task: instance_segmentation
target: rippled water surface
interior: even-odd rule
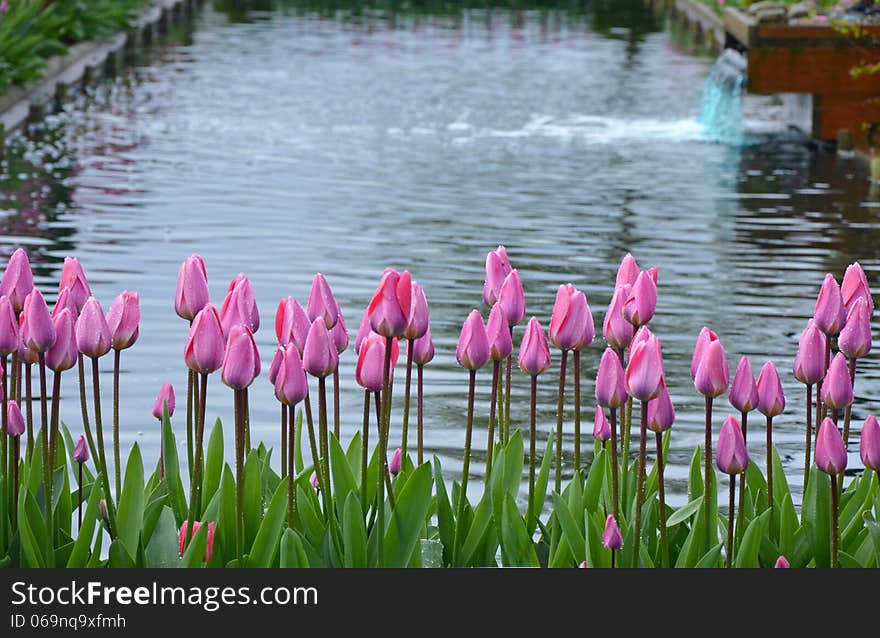
[[[744,121],[757,133],[748,147],[713,144],[694,116],[712,59],[693,55],[677,46],[662,23],[637,3],[588,3],[586,13],[481,11],[358,17],[298,11],[250,14],[243,23],[209,5],[198,13],[193,28],[162,45],[134,70],[90,90],[25,139],[10,144],[0,198],[3,254],[26,245],[44,291],[54,293],[64,255],[78,255],[105,309],[122,289],[139,290],[143,317],[139,344],[122,354],[122,433],[124,448],[138,441],[150,458],[157,456],[158,431],[149,409],[162,381],[173,381],[181,404],[187,382],[181,354],[188,326],[172,312],[178,264],[194,251],[206,257],[213,298],[219,306],[228,281],[241,271],[252,279],[264,321],[257,337],[266,368],[272,355],[274,308],[282,295],[305,300],[313,273],[323,271],[339,299],[352,334],[384,266],[408,268],[427,290],[438,355],[426,370],[426,444],[451,475],[461,469],[467,376],[455,363],[454,348],[463,317],[480,304],[485,253],[502,242],[523,278],[530,313],[547,323],[558,284],[571,282],[585,290],[600,327],[618,263],[627,250],[660,273],[658,312],[652,326],[663,342],[667,376],[677,413],[668,471],[674,502],[684,500],[687,462],[702,437],[702,399],[694,392],[688,371],[694,339],[703,324],[718,331],[734,368],[742,353],[751,356],[755,372],[771,357],[782,371],[789,406],[773,425],[792,484],[800,486],[804,389],[789,373],[797,341],[826,271],[841,274],[857,258],[877,285],[880,200],[857,161],[819,153],[787,140],[784,108],[771,98],[747,98]],[[278,408],[264,374],[251,390],[253,436],[275,444]],[[362,394],[354,381],[355,354],[342,355],[344,441],[361,425]],[[874,355],[859,364],[855,421],[876,410],[880,380]],[[554,427],[558,353],[539,386],[540,443]],[[474,473],[483,473],[490,374],[479,374]],[[597,341],[584,356],[585,432],[592,429],[592,385],[601,348]],[[230,420],[232,395],[217,377],[211,379],[208,416]],[[514,424],[528,425],[528,381],[515,372]],[[63,418],[78,431],[75,374],[64,387]],[[751,437],[753,458],[764,459],[761,432]],[[566,447],[570,472],[572,439],[570,410],[566,417]],[[103,369],[109,399],[109,357]]]

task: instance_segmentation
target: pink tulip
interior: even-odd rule
[[[661,380],[661,392],[657,398],[648,402],[647,421],[648,419],[647,428],[656,433],[662,433],[671,427],[675,420],[675,413],[673,404],[664,380]]]
[[[320,272],[314,276],[306,308],[310,323],[320,318],[324,321],[328,330],[330,330],[335,326],[337,319],[341,312],[339,305],[325,277]]]
[[[816,384],[824,378],[826,371],[825,357],[827,337],[816,325],[814,319],[809,319],[807,326],[801,334],[793,366],[794,376],[803,384]]]
[[[740,361],[736,370],[729,394],[729,401],[732,406],[741,412],[749,412],[756,409],[758,401],[757,387],[750,364],[749,359],[744,355]]]
[[[181,318],[192,321],[202,308],[209,303],[210,297],[208,288],[206,267],[203,258],[196,253],[185,259],[179,270],[175,299],[175,311]]]
[[[330,332],[331,337],[337,350],[337,353],[341,355],[347,348],[349,343],[349,336],[342,314],[339,314],[336,322]]]
[[[5,295],[0,297],[0,355],[5,356],[11,355],[17,351],[21,343],[21,339],[19,327],[19,319],[9,298]]]
[[[839,286],[832,274],[828,273],[825,277],[816,302],[813,318],[818,328],[828,335],[837,334],[843,326],[841,319],[844,309],[843,300]]]
[[[102,356],[108,352],[112,346],[110,329],[99,301],[94,297],[89,297],[83,307],[75,327],[77,346],[79,350],[83,355],[94,358]]]
[[[226,342],[223,335],[219,314],[214,306],[208,303],[197,313],[191,325],[184,352],[185,362],[190,369],[198,373],[207,374],[214,372],[223,365],[225,346]]]
[[[20,331],[21,339],[25,347],[39,353],[44,353],[53,345],[56,339],[55,331],[50,311],[39,289],[35,288],[25,298],[24,307],[20,323]]]
[[[868,283],[866,274],[858,262],[855,262],[847,267],[841,285],[841,291],[842,299],[846,308],[849,310],[858,298],[864,298],[872,316],[875,307]]]
[[[625,383],[628,394],[641,401],[649,401],[658,397],[661,391],[661,383],[663,376],[663,368],[661,348],[659,340],[652,334],[648,333],[647,338],[630,349],[629,361],[625,372]]]
[[[311,477],[310,481],[314,489],[319,492],[320,490],[320,484],[317,476],[314,472]]]
[[[89,453],[84,435],[80,435],[75,445],[73,456],[74,462],[83,463],[89,461]]]
[[[154,402],[152,409],[152,414],[157,420],[162,420],[164,415],[164,410],[167,404],[169,418],[172,417],[175,409],[175,393],[171,383],[165,382],[162,386]]]
[[[81,265],[78,259],[74,257],[65,257],[59,284],[59,296],[63,290],[68,290],[72,301],[77,309],[73,316],[77,316],[85,302],[91,296],[91,290]]]
[[[503,282],[512,269],[504,245],[499,245],[497,249],[488,253],[486,261],[486,279],[484,284],[483,297],[484,303],[490,307],[496,304]]]
[[[435,352],[430,329],[429,327],[424,335],[412,343],[413,351],[413,361],[418,365],[424,365],[430,362],[434,357]],[[409,347],[409,342],[406,346]]]
[[[469,315],[463,324],[456,352],[457,361],[463,367],[470,370],[476,370],[482,367],[488,362],[490,354],[487,333],[480,312],[475,309]]]
[[[871,312],[864,297],[858,297],[850,307],[846,322],[839,335],[838,344],[840,351],[848,357],[853,359],[863,357],[870,352],[872,345],[871,322]]]
[[[500,290],[497,303],[502,306],[507,318],[509,325],[514,326],[519,324],[524,320],[526,313],[526,308],[524,292],[521,280],[516,269],[514,269],[508,274],[503,283]]]
[[[605,348],[598,367],[595,388],[595,395],[598,405],[612,409],[617,409],[628,399],[625,382],[625,373],[619,357],[611,348]]]
[[[860,439],[860,454],[863,466],[880,473],[880,424],[873,415],[869,415],[864,422]]]
[[[139,306],[139,296],[137,292],[124,291],[116,297],[107,314],[107,322],[110,329],[112,341],[112,347],[117,350],[129,348],[137,341],[139,334],[140,311]]]
[[[364,340],[361,346],[356,367],[356,382],[366,389],[375,392],[380,392],[383,388],[384,360],[385,356],[386,338],[371,332]],[[398,341],[394,339],[392,343],[391,359],[390,363],[392,371],[397,362],[399,351]]]
[[[830,418],[825,418],[822,422],[817,436],[814,461],[817,467],[822,471],[828,474],[839,474],[847,467],[847,455],[845,445],[836,425]]]
[[[772,361],[767,361],[762,368],[759,374],[756,384],[758,396],[757,410],[767,417],[774,417],[782,413],[785,407],[785,397],[779,375],[776,367]]]
[[[486,329],[490,352],[490,358],[494,361],[502,361],[512,354],[513,346],[511,334],[505,313],[500,304],[495,304],[490,311]]]
[[[77,363],[79,351],[77,346],[74,316],[70,310],[65,307],[52,320],[56,338],[54,343],[45,355],[45,362],[48,368],[60,372],[70,369]]]
[[[385,337],[399,337],[403,335],[407,318],[411,305],[411,278],[408,272],[399,273],[393,269],[387,268],[384,273],[369,305],[367,311],[373,331]]]
[[[283,348],[279,367],[274,382],[275,397],[282,403],[286,405],[295,405],[305,399],[308,394],[308,384],[301,358],[294,344],[289,344]]]
[[[632,288],[628,284],[615,289],[603,322],[603,336],[609,346],[621,350],[629,346],[634,333],[634,326],[623,316],[623,306]]]
[[[59,292],[54,306],[52,310],[53,317],[65,308],[69,309],[74,319],[74,320],[78,317],[81,307],[77,305],[72,292],[70,288],[62,288]]]
[[[602,538],[602,543],[605,548],[612,550],[620,550],[623,546],[623,539],[618,525],[613,515],[608,515]]]
[[[402,455],[401,448],[396,448],[388,465],[388,470],[392,475],[396,476],[400,473],[402,466]]]
[[[33,275],[27,254],[22,248],[17,248],[10,258],[0,282],[0,294],[8,297],[16,313],[20,313],[24,306],[25,297],[34,289]]]
[[[215,533],[215,522],[208,522],[205,554],[203,556],[203,562],[209,563],[213,557]],[[179,531],[179,556],[183,556],[185,550],[188,528],[188,521],[185,520],[182,525]],[[190,537],[195,536],[202,524],[200,521],[194,521],[192,532]]]
[[[774,568],[780,569],[778,568],[787,569],[791,567],[787,559],[782,555],[780,555],[775,563]]]
[[[586,561],[582,561],[578,566],[578,568],[583,569],[589,568]]]
[[[239,324],[247,326],[253,334],[260,328],[260,318],[251,282],[243,273],[239,273],[230,283],[220,310],[221,325],[225,336],[229,335],[232,328]]]
[[[412,282],[411,287],[410,304],[405,325],[403,332],[403,337],[408,340],[414,340],[424,335],[428,328],[429,322],[429,313],[428,306],[424,291],[419,284]]]
[[[531,317],[528,323],[520,347],[518,361],[519,367],[524,373],[534,376],[541,374],[549,368],[551,361],[549,346],[544,330],[536,317]]]
[[[716,464],[720,471],[731,476],[742,473],[748,465],[749,458],[740,424],[734,416],[728,416],[723,423],[716,446]]]
[[[323,378],[333,373],[339,362],[337,350],[324,321],[319,318],[313,322],[307,337],[302,359],[304,369],[310,374],[319,378]]]
[[[596,409],[594,423],[593,435],[596,440],[604,442],[611,438],[612,434],[610,424],[604,413],[604,411],[601,406],[597,406]]]
[[[285,346],[278,346],[276,349],[271,362],[268,374],[268,381],[274,386],[282,361],[284,354]]]
[[[549,328],[550,339],[556,347],[562,350],[580,350],[592,343],[595,333],[593,318],[585,294],[569,284],[559,286]]]
[[[639,266],[631,253],[627,253],[622,260],[617,272],[615,284],[615,289],[619,288],[625,285],[633,285],[635,282],[640,272]]]
[[[709,341],[703,348],[694,380],[695,387],[699,393],[707,397],[715,398],[725,393],[729,385],[729,367],[725,351],[719,340]]]
[[[279,344],[283,346],[291,342],[295,344],[301,356],[305,345],[305,341],[311,325],[307,314],[298,301],[288,297],[281,300],[276,315],[276,334]]]
[[[640,326],[648,323],[654,314],[657,302],[657,286],[649,271],[644,271],[639,274],[626,299],[623,306],[624,317],[635,326]]]
[[[229,387],[240,390],[247,388],[259,374],[261,366],[260,358],[253,334],[248,326],[243,324],[234,324],[231,329],[228,338],[221,373],[221,379]]]
[[[359,328],[356,335],[354,347],[356,354],[359,354],[363,342],[366,337],[373,332],[370,320],[369,312],[365,310]]]
[[[12,437],[21,436],[25,431],[25,423],[19,405],[14,401],[7,401],[7,434]]]
[[[697,338],[694,349],[692,358],[690,371],[692,379],[696,378],[697,370],[702,359],[704,349],[710,342],[719,340],[715,332],[704,326],[701,330]]]
[[[852,383],[850,377],[846,357],[839,351],[832,360],[822,386],[821,398],[823,403],[834,409],[841,409],[852,403],[854,398]]]

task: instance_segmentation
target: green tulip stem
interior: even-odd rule
[[[423,364],[418,364],[417,367],[417,453],[418,463],[420,466],[424,462],[423,457],[423,400],[424,396],[423,381]]]
[[[360,498],[362,507],[366,507],[367,499],[367,474],[369,459],[368,454],[370,410],[370,397],[371,391],[365,388],[364,395],[364,401],[363,424],[362,435],[361,458],[360,487]]]
[[[500,374],[500,360],[493,360],[493,371],[491,391],[488,432],[487,450],[486,471],[485,473],[487,480],[491,473],[494,449],[494,445],[496,418],[496,413],[498,398],[498,382]]]
[[[703,504],[705,516],[709,516],[711,497],[710,492],[711,484],[711,478],[713,470],[712,465],[712,416],[713,398],[710,396],[705,396],[705,429],[704,452],[704,481],[703,492],[704,502]],[[711,521],[706,527],[707,532],[706,545],[706,552],[715,544],[712,541],[712,529],[713,525]]]
[[[830,474],[831,484],[832,516],[832,524],[831,563],[831,567],[835,568],[839,567],[838,563],[839,511],[838,513],[839,505],[838,485],[837,474]]]
[[[502,445],[506,445],[509,440],[510,435],[511,415],[511,385],[512,363],[512,352],[507,358],[505,376],[504,399],[504,429],[502,441]],[[514,326],[510,324],[509,329],[511,337],[511,343],[513,339]]]
[[[574,363],[574,368],[573,372],[574,376],[574,469],[577,472],[580,468],[581,438],[581,405],[580,350],[575,350],[573,355]]]
[[[611,551],[611,569],[615,569],[615,560],[616,550],[612,548],[610,551]]]
[[[612,489],[612,511],[615,517],[615,520],[619,520],[619,478],[618,476],[619,470],[617,432],[617,408],[610,408],[610,415],[611,443],[611,467]]]
[[[78,499],[78,504],[77,508],[78,514],[78,531],[82,530],[82,511],[83,489],[83,463],[78,461],[78,486],[79,488],[77,493]]]
[[[244,422],[243,390],[234,389],[235,440],[236,466],[236,548],[239,568],[244,567],[244,512],[243,508],[244,500]]]
[[[804,473],[803,490],[805,494],[809,479],[812,451],[811,453],[812,437],[812,384],[806,384],[806,431],[805,444],[804,467]]]
[[[97,447],[94,440],[90,425],[90,421],[88,412],[85,381],[85,366],[83,354],[78,353],[78,368],[80,397],[81,415],[84,431],[92,459],[97,472],[101,472],[99,461],[99,456],[97,452]],[[30,447],[30,439],[28,442]]]
[[[191,480],[193,469],[193,442],[194,420],[193,412],[194,410],[194,394],[195,377],[196,373],[192,370],[188,370],[187,397],[187,429],[186,433],[187,437],[187,451],[188,473]]]
[[[567,363],[567,357],[568,351],[563,349],[561,354],[560,373],[557,400],[556,446],[555,453],[555,488],[556,492],[561,494],[562,466],[562,438],[564,410],[565,379]]]
[[[118,501],[121,493],[121,463],[119,439],[119,386],[120,364],[121,350],[114,349],[113,388],[113,433],[113,440],[116,490],[116,496]]]
[[[379,424],[378,473],[377,519],[377,567],[383,567],[385,562],[384,546],[385,524],[385,483],[387,468],[387,449],[388,423],[390,416],[391,381],[391,356],[393,344],[393,337],[387,336],[385,346],[383,370],[383,388],[381,396],[382,407]]]
[[[535,510],[534,497],[535,499],[535,479],[536,457],[536,417],[537,395],[537,375],[531,375],[530,403],[530,430],[529,453],[529,486],[527,506],[528,519],[527,522],[527,529],[533,529],[532,522],[532,517]]]
[[[8,418],[6,401],[8,396],[9,388],[7,373],[7,356],[3,354],[0,358],[0,365],[2,365],[2,385],[3,394],[2,417],[0,417],[0,476],[6,480],[7,472],[8,447],[7,432]],[[1,496],[7,498],[6,493]]]
[[[94,402],[95,423],[97,440],[97,449],[100,466],[100,471],[103,479],[109,519],[111,524],[110,529],[116,529],[115,509],[114,507],[109,475],[107,471],[107,467],[103,434],[101,410],[99,369],[98,357],[91,357],[92,367],[93,398]],[[108,533],[113,537],[108,528]]]
[[[286,420],[287,426],[287,431],[285,434],[288,440],[288,453],[285,459],[288,496],[288,526],[292,529],[294,528],[296,507],[296,475],[294,465],[295,433],[295,405],[289,406],[282,404],[283,410],[289,412],[289,416]]]
[[[326,377],[318,377],[318,384],[319,414],[319,432],[321,463],[321,474],[319,474],[320,489],[325,498],[325,508],[327,511],[328,521],[331,514],[330,507],[332,503],[330,479],[329,439],[327,409],[326,382]]]
[[[746,474],[745,469],[739,476],[739,497],[738,514],[736,526],[736,540],[739,544],[744,533],[745,522],[744,517],[745,508]],[[748,415],[748,411],[741,411],[741,421],[744,444],[747,444]]]
[[[851,403],[845,407],[844,413],[843,436],[845,446],[848,446],[850,431],[850,426],[852,407]],[[849,367],[850,381],[854,389],[857,358],[849,358]]]
[[[281,433],[281,478],[287,477],[287,462],[288,450],[287,446],[288,436],[288,423],[287,419],[288,411],[288,407],[285,403],[280,403],[281,409],[281,417],[280,421]]]
[[[667,533],[666,516],[666,507],[664,477],[663,436],[661,432],[656,432],[657,459],[658,479],[659,513],[660,546],[661,552],[661,567],[670,567],[670,557]]]
[[[19,482],[19,466],[20,444],[20,436],[14,436],[12,446],[12,459],[11,457],[12,466],[10,474],[12,479],[12,501],[11,505],[12,525],[13,534],[17,530],[18,524],[18,518]]]
[[[766,472],[767,484],[768,506],[770,512],[769,516],[770,530],[772,530],[773,520],[774,501],[773,494],[773,477],[772,454],[773,445],[772,440],[772,416],[766,416]]]
[[[309,395],[307,394],[304,401],[305,405],[306,418],[311,455],[313,460],[313,465],[316,477],[321,481],[321,461],[318,450],[318,445],[314,425],[313,415]],[[329,515],[329,510],[325,508],[325,517]]]
[[[735,507],[736,475],[729,475],[729,502],[727,540],[727,545],[726,568],[731,568],[733,559],[734,549],[734,529]]]
[[[334,435],[338,442],[340,439],[340,429],[341,425],[340,406],[340,374],[338,364],[333,373],[333,398],[334,420]]]
[[[456,531],[454,541],[453,564],[458,565],[459,547],[464,538],[460,535],[463,531],[464,525],[463,521],[467,496],[467,490],[469,474],[469,466],[471,450],[472,432],[474,408],[476,370],[472,369],[469,372],[469,384],[465,442],[461,486],[458,504],[458,511],[456,521]]]
[[[46,479],[46,494],[47,536],[49,552],[47,556],[47,566],[54,567],[54,542],[55,532],[53,524],[53,482],[54,458],[50,456],[50,434],[47,397],[47,381],[45,359],[45,353],[41,352],[38,354],[41,398],[41,426],[44,472]],[[27,400],[28,422],[32,422],[31,366],[29,363],[26,367],[27,381]]]
[[[641,512],[645,497],[645,475],[647,434],[648,410],[648,401],[641,401],[641,419],[637,484],[636,505],[633,530],[634,538],[633,567],[639,567],[641,536]]]
[[[207,386],[208,380],[208,374],[200,373],[201,386],[199,394],[199,405],[196,414],[194,461],[194,470],[190,488],[190,499],[188,519],[189,523],[189,532],[184,542],[188,544],[189,539],[195,535],[194,522],[201,518],[201,506],[200,501],[202,484],[203,440],[205,420]]]
[[[404,466],[407,454],[408,432],[410,409],[411,385],[412,378],[413,356],[414,356],[413,347],[414,340],[409,338],[407,349],[403,413],[402,422],[401,451],[401,467]]]

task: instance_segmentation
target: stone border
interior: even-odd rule
[[[726,34],[723,20],[708,7],[698,0],[646,0],[655,10],[668,12],[672,19],[680,21],[684,27],[692,33],[694,39],[694,43],[721,52],[726,45]]]
[[[195,9],[204,0],[157,0],[155,5],[145,10],[137,19],[130,30],[117,34],[112,40],[105,42],[86,41],[70,46],[66,55],[48,59],[43,78],[30,83],[11,87],[8,92],[0,97],[0,149],[5,135],[15,131],[27,123],[42,119],[47,109],[55,106],[67,97],[70,89],[85,85],[97,78],[118,72],[131,60],[138,49],[151,44],[158,36],[167,32],[170,25],[191,19]]]

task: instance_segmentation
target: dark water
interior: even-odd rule
[[[653,329],[662,338],[669,385],[678,414],[668,470],[673,501],[683,502],[687,462],[702,437],[702,398],[694,392],[688,370],[694,339],[703,324],[719,332],[733,369],[742,353],[751,356],[755,372],[771,357],[783,375],[789,407],[773,424],[791,483],[800,486],[804,389],[789,372],[799,336],[826,271],[840,275],[857,258],[877,285],[880,199],[857,161],[818,153],[786,140],[786,109],[771,98],[746,98],[744,118],[754,144],[735,147],[714,143],[696,120],[701,89],[713,61],[682,50],[641,3],[588,3],[586,10],[455,10],[362,15],[306,9],[236,15],[206,7],[192,29],[157,49],[141,66],[71,102],[28,138],[11,144],[0,181],[1,249],[6,256],[20,244],[28,248],[42,289],[54,292],[64,255],[78,255],[105,310],[121,289],[140,290],[143,319],[139,344],[123,354],[122,425],[124,448],[137,441],[151,458],[157,455],[158,431],[149,410],[161,382],[172,380],[183,403],[186,376],[181,354],[188,326],[172,312],[177,269],[183,258],[196,251],[206,258],[214,301],[219,306],[228,281],[242,270],[253,281],[264,322],[257,336],[265,371],[251,391],[253,436],[275,444],[278,411],[265,375],[274,342],[273,317],[278,298],[290,295],[305,301],[313,272],[325,272],[342,305],[352,336],[384,266],[408,268],[427,290],[438,356],[427,369],[426,444],[451,476],[461,470],[467,376],[455,363],[454,348],[462,320],[480,301],[485,253],[502,242],[524,279],[529,310],[547,324],[557,285],[570,281],[586,291],[600,330],[618,262],[629,249],[643,266],[660,267],[660,297]],[[344,441],[360,426],[362,395],[354,381],[355,354],[349,350],[342,357]],[[858,422],[877,408],[878,366],[874,355],[860,363],[854,419]],[[557,352],[552,369],[540,380],[540,449],[554,423]],[[474,473],[483,472],[489,374],[481,372]],[[594,370],[602,349],[597,341],[584,355],[585,432],[591,432]],[[230,420],[232,394],[214,374],[209,391],[209,416]],[[514,421],[527,426],[527,380],[516,373]],[[68,374],[63,417],[78,432],[75,375]],[[750,451],[761,463],[765,452],[756,427]],[[566,447],[570,470],[572,416],[566,414]],[[723,401],[716,423],[729,412]]]

